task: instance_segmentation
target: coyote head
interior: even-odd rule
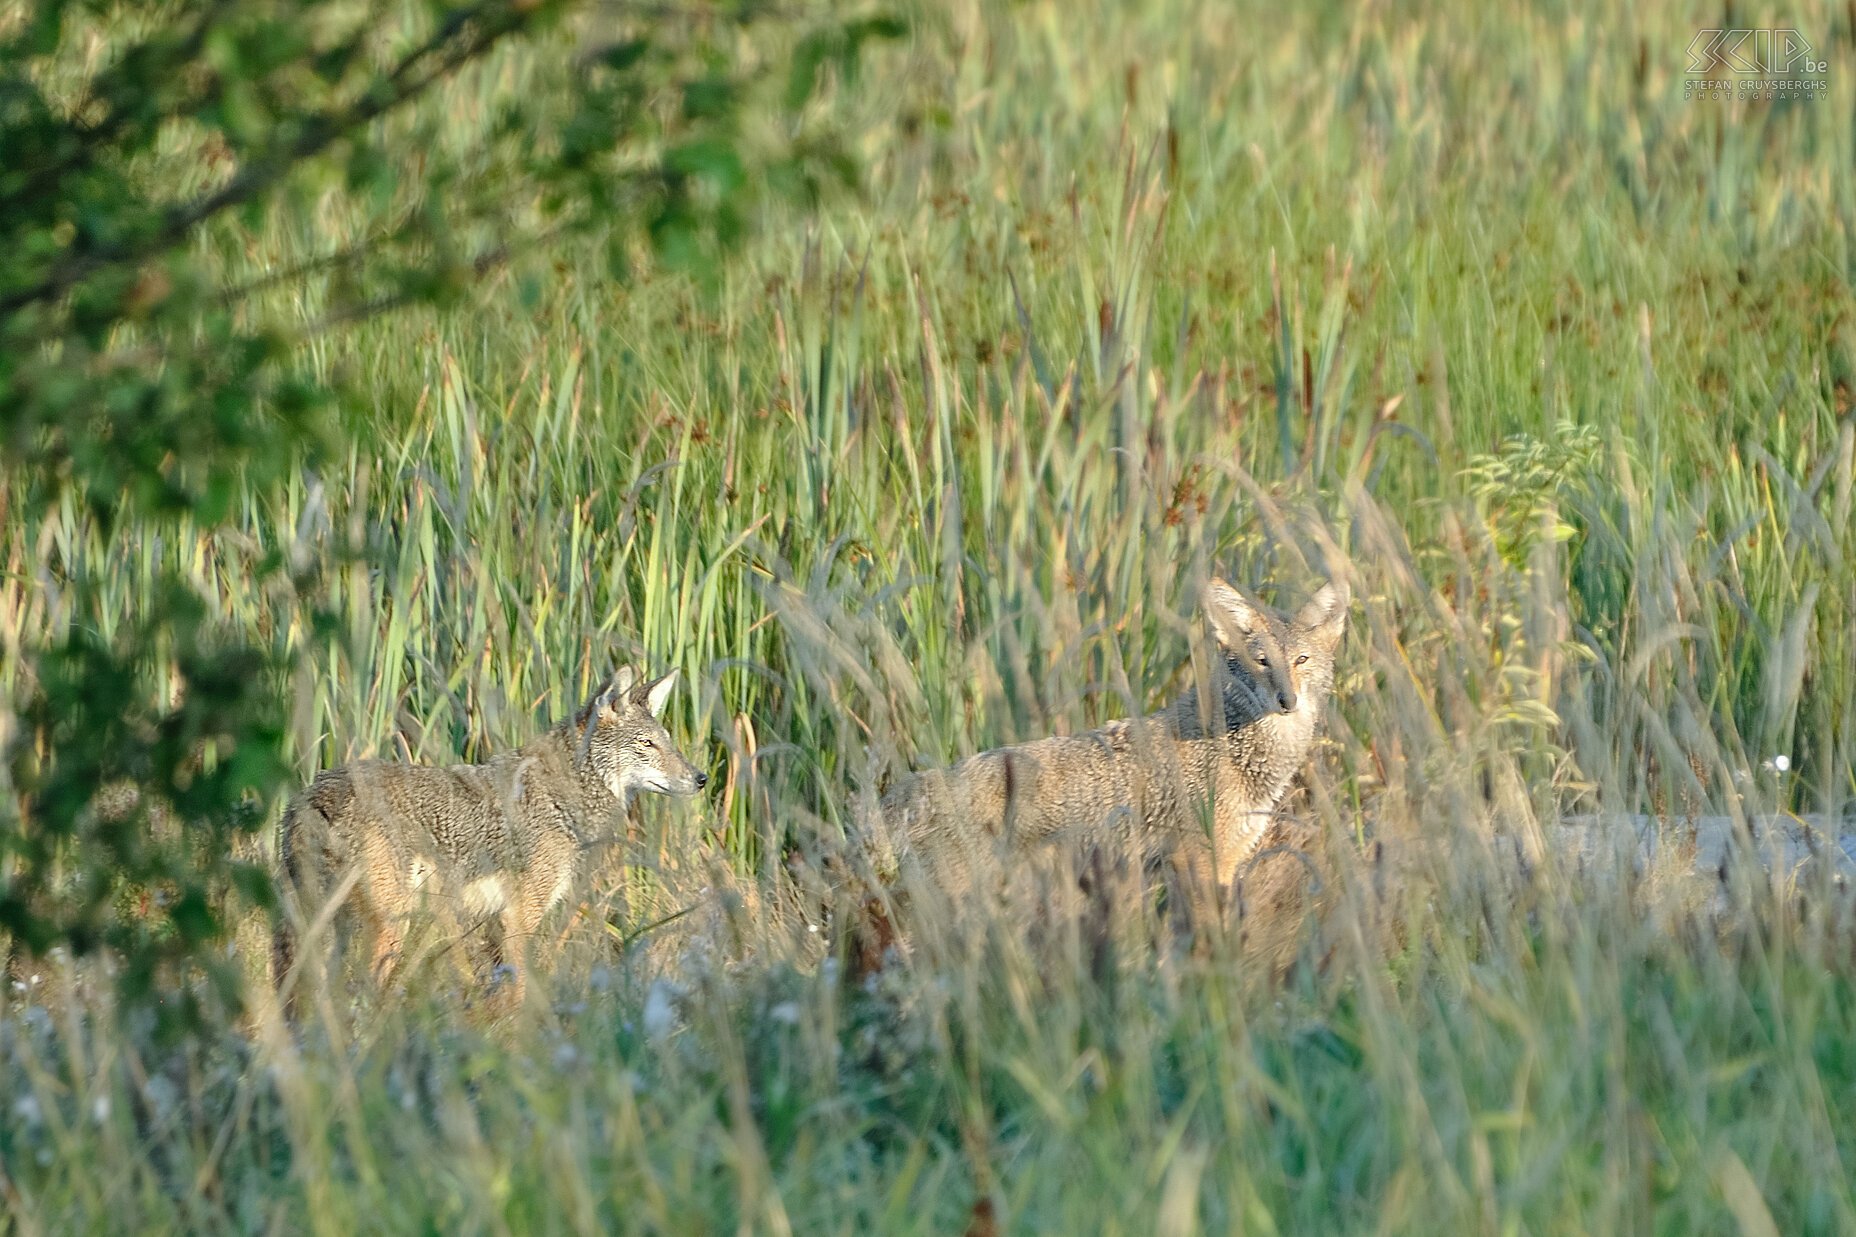
[[[706,784],[707,775],[696,768],[677,750],[659,719],[677,677],[675,669],[656,680],[643,681],[630,666],[621,668],[575,717],[580,734],[580,759],[623,805],[638,793],[694,794]]]
[[[1349,594],[1345,584],[1325,583],[1292,619],[1252,601],[1221,579],[1212,579],[1204,590],[1203,607],[1226,663],[1226,695],[1236,696],[1249,716],[1318,711],[1332,686],[1334,654],[1345,625]]]

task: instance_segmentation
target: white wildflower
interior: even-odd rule
[[[674,985],[665,979],[660,978],[654,981],[647,995],[642,1017],[642,1024],[646,1036],[654,1040],[664,1038],[675,1028],[677,1022],[676,999],[678,994]]]
[[[157,1121],[164,1120],[168,1114],[175,1106],[179,1098],[176,1086],[165,1076],[157,1074],[149,1078],[143,1089],[144,1098],[151,1113]]]

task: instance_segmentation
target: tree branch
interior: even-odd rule
[[[381,82],[392,87],[382,93],[371,89],[346,109],[324,112],[306,120],[295,137],[268,155],[253,159],[222,188],[170,211],[168,220],[138,244],[113,247],[65,259],[39,284],[0,299],[0,316],[10,315],[31,304],[58,299],[82,281],[105,269],[143,260],[173,245],[206,220],[266,193],[295,168],[349,134],[403,106],[522,27],[529,17],[524,7],[504,0],[486,0],[454,14],[424,43],[403,58]],[[446,51],[444,44],[474,24],[478,29]],[[422,73],[418,67],[436,56],[438,62]],[[501,9],[501,22],[487,20]]]

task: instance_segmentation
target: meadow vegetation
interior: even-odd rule
[[[0,1003],[0,1204],[14,1231],[435,1229],[447,1232],[1856,1232],[1856,935],[1835,830],[1856,793],[1856,305],[1855,61],[1848,9],[1808,5],[1795,24],[1829,62],[1827,98],[1773,103],[1685,99],[1688,46],[1719,9],[1371,5],[973,3],[934,6],[815,107],[856,140],[857,194],[762,204],[745,247],[703,280],[652,263],[615,283],[600,239],[577,231],[512,258],[456,304],[316,330],[301,359],[368,399],[343,411],[344,446],[230,492],[231,528],[108,526],[81,502],[5,513],[4,686],[20,691],[18,648],[46,624],[115,630],[169,570],[229,624],[306,650],[280,693],[296,776],[365,755],[448,763],[519,745],[623,662],[683,674],[666,722],[711,779],[704,798],[635,809],[585,904],[554,920],[523,1012],[486,1025],[442,974],[381,997],[335,993],[293,1034],[265,1009],[177,1043],[112,1014],[104,960],[17,960]],[[1333,574],[1354,594],[1323,746],[1228,927],[1188,947],[1152,926],[1137,882],[1112,882],[1111,914],[983,903],[915,929],[932,942],[871,977],[850,964],[830,872],[880,788],[906,769],[1150,709],[1188,682],[1199,585],[1212,572],[1288,601]],[[1685,811],[1755,829],[1777,812],[1824,822],[1824,857],[1776,880],[1748,862],[1697,879],[1683,853]],[[582,33],[505,47],[419,105],[465,138],[491,92],[531,92]],[[350,222],[292,199],[216,260],[246,273],[298,264]],[[1567,852],[1561,820],[1645,813],[1662,836],[1654,861]],[[315,324],[339,290],[314,274],[261,294]],[[230,948],[262,991],[264,913],[248,907]],[[270,557],[305,565],[280,588]]]

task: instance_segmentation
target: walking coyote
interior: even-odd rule
[[[1201,600],[1218,648],[1206,708],[1196,688],[1150,717],[1114,721],[1090,733],[1045,739],[977,754],[948,768],[912,775],[890,790],[881,803],[887,839],[904,869],[912,865],[956,898],[1012,853],[1060,835],[1107,827],[1122,831],[1145,863],[1172,856],[1201,895],[1212,877],[1222,891],[1260,843],[1273,810],[1307,757],[1332,683],[1335,651],[1344,627],[1349,595],[1344,585],[1324,584],[1292,619],[1254,602],[1221,579],[1208,583]]]
[[[494,963],[513,966],[512,1005],[521,1003],[524,972],[519,952],[547,912],[566,896],[581,872],[583,854],[610,819],[640,793],[695,794],[708,779],[678,752],[658,719],[675,682],[675,671],[646,683],[629,667],[621,669],[576,713],[522,747],[481,764],[438,767],[368,762],[325,771],[291,803],[282,821],[279,853],[287,904],[273,940],[273,979],[281,988],[295,961],[296,934],[316,917],[363,921],[373,936],[372,971],[383,982],[401,960],[409,920],[421,909],[438,912],[465,932],[486,928]]]

